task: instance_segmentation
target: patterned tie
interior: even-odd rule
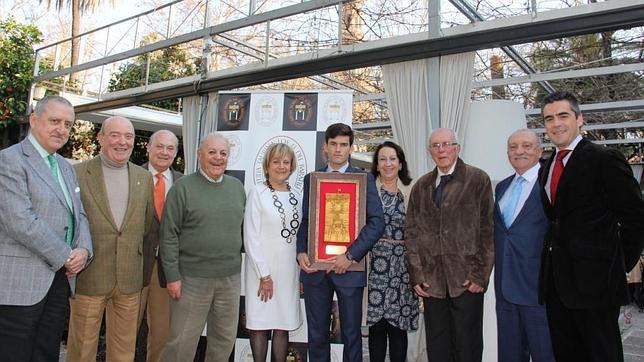
[[[448,175],[443,175],[441,176],[441,180],[437,188],[435,189],[434,194],[434,202],[436,207],[439,208],[441,207],[442,197],[442,192],[445,184],[452,179],[452,175]]]
[[[55,155],[51,154],[46,157],[49,163],[50,170],[54,179],[62,190],[64,186],[59,178],[58,173],[58,165]],[[67,228],[65,238],[66,243],[71,246],[72,244],[72,240],[74,233],[74,221],[73,214],[70,208],[68,206],[68,217]]]
[[[555,205],[554,204],[559,181],[564,169],[563,159],[571,150],[564,149],[557,152],[555,164],[552,172],[550,184],[550,194],[551,204]]]
[[[161,220],[163,213],[164,204],[165,200],[165,179],[162,173],[157,173],[156,175],[157,181],[154,188],[154,199],[155,209],[158,217],[160,221]]]
[[[506,202],[502,211],[503,218],[506,226],[508,227],[512,224],[513,219],[523,187],[523,183],[527,180],[521,176],[518,176],[509,194],[507,202]]]

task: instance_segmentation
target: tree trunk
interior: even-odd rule
[[[77,65],[79,60],[80,48],[80,38],[75,38],[80,32],[80,25],[81,17],[80,0],[72,0],[72,26],[71,33],[72,37],[71,52],[71,66]],[[80,85],[80,73],[72,73],[70,76],[70,80],[74,89]]]

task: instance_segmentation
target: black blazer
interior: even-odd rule
[[[560,178],[555,205],[551,204],[545,192],[545,187],[554,153],[540,172],[544,210],[552,223],[546,235],[539,282],[540,302],[544,301],[549,288],[548,277],[552,272],[554,285],[563,304],[569,308],[594,308],[623,305],[628,303],[625,273],[635,265],[644,245],[644,205],[639,188],[630,167],[622,154],[615,150],[596,145],[583,138],[572,153]]]

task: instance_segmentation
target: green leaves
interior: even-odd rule
[[[30,85],[33,78],[34,60],[34,54],[33,45],[42,42],[42,32],[34,25],[21,24],[11,17],[4,21],[0,22],[0,129],[17,122],[17,118],[23,116],[27,108],[27,97]]]

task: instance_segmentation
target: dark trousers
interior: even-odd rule
[[[330,353],[330,343],[331,311],[333,292],[337,294],[341,335],[341,340],[344,346],[343,355],[343,362],[362,362],[362,355],[361,322],[363,287],[341,287],[334,284],[331,278],[325,277],[321,283],[316,284],[304,283],[304,294],[308,331],[308,354],[310,362],[327,362],[331,360]]]
[[[43,299],[35,305],[29,306],[0,305],[0,359],[16,362],[30,361],[39,362],[55,362],[59,361],[60,346],[66,319],[69,309],[69,304],[68,300],[70,291],[67,279],[63,268],[56,273],[48,292]]]
[[[624,361],[621,337],[618,321],[620,306],[603,308],[581,309],[571,309],[564,306],[557,293],[556,288],[550,280],[546,302],[546,309],[555,358],[557,362],[575,362],[579,361],[596,362],[619,362]]]
[[[509,302],[497,290],[496,297],[496,310],[498,337],[498,362],[555,362],[545,307],[520,305]]]
[[[427,352],[429,361],[444,362],[478,362],[482,361],[483,339],[482,335],[483,319],[483,293],[474,294],[466,291],[458,297],[434,298],[424,298],[424,316],[426,327]]]
[[[392,362],[405,362],[406,360],[408,342],[407,331],[399,329],[391,324],[383,318],[375,324],[369,327],[369,353],[371,362],[384,362],[387,350],[387,345],[389,345],[389,360]]]

